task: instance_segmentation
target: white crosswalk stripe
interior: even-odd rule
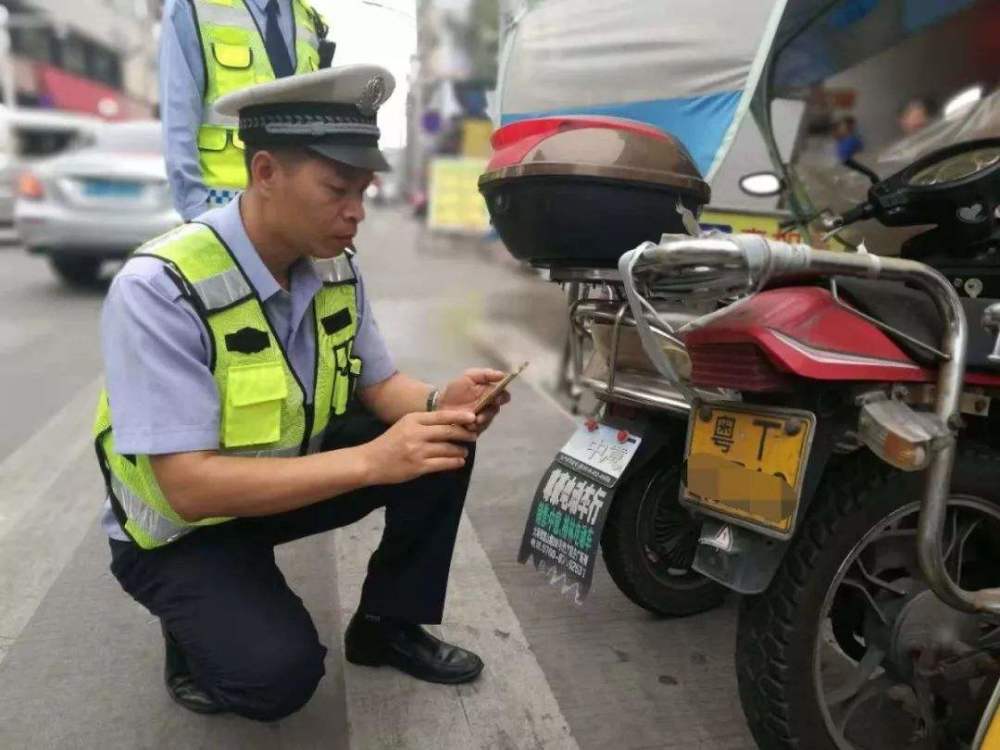
[[[29,620],[47,591],[72,556],[90,526],[100,502],[100,478],[92,455],[93,441],[90,434],[101,378],[97,378],[79,390],[67,404],[27,441],[0,464],[0,572],[0,661]],[[52,493],[54,486],[68,482],[80,491]]]

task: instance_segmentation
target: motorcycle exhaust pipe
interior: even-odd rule
[[[958,293],[940,272],[920,262],[861,253],[834,252],[767,239],[758,235],[734,235],[697,238],[680,235],[664,237],[659,245],[647,243],[622,257],[619,267],[636,318],[643,304],[635,288],[634,271],[645,275],[649,287],[682,295],[685,289],[703,297],[714,293],[717,298],[736,293],[752,293],[762,288],[768,281],[840,275],[911,283],[925,291],[933,300],[945,324],[941,350],[945,358],[939,368],[934,412],[954,437],[938,447],[927,467],[917,537],[919,563],[931,589],[943,602],[960,611],[1000,613],[1000,589],[966,591],[952,580],[946,568],[942,539],[956,448],[955,434],[960,426],[960,402],[966,364],[968,326]]]

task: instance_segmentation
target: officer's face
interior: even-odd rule
[[[308,158],[286,167],[281,189],[274,194],[283,204],[281,215],[287,217],[286,235],[315,258],[335,257],[352,245],[359,225],[365,218],[363,203],[364,193],[374,176],[371,171],[342,165],[323,158]]]

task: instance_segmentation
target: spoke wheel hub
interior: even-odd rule
[[[936,661],[971,650],[980,636],[977,615],[960,612],[949,607],[927,588],[910,598],[894,621],[885,666],[893,669],[899,677],[908,682],[913,678],[915,665],[924,653],[933,654]]]

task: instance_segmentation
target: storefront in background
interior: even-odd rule
[[[153,113],[149,104],[134,101],[122,92],[104,84],[67,72],[51,65],[35,64],[35,77],[37,102],[36,106],[74,112],[97,115],[108,120],[122,120],[151,117]]]

